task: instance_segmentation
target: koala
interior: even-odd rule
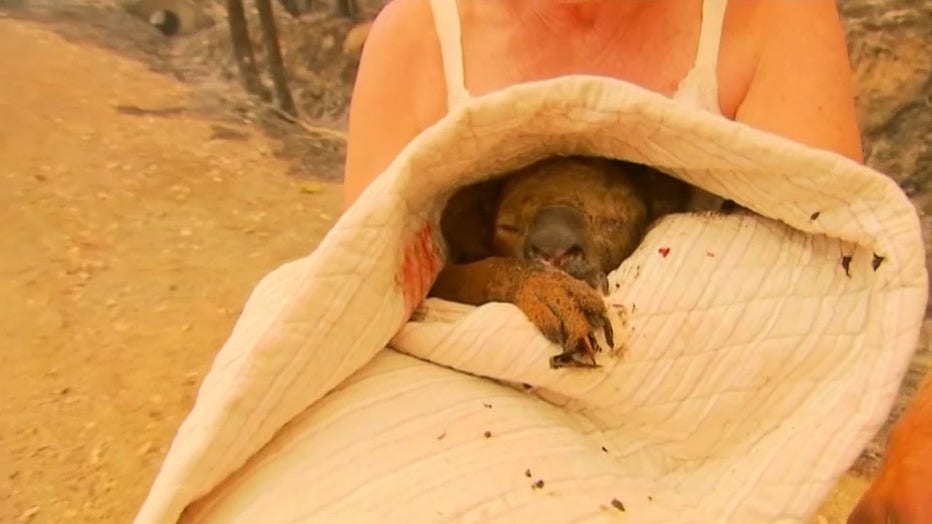
[[[477,306],[489,302],[513,302],[538,327],[546,338],[562,347],[564,351],[550,360],[551,367],[594,366],[598,344],[593,334],[602,329],[608,344],[613,346],[613,335],[603,298],[608,292],[607,275],[635,250],[652,221],[668,213],[684,210],[690,197],[690,186],[646,166],[616,160],[578,156],[548,158],[513,172],[461,189],[452,195],[441,215],[441,231],[448,246],[449,258],[428,295]]]

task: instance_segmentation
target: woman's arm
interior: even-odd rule
[[[837,152],[859,162],[863,161],[859,127],[856,118],[851,71],[844,32],[834,0],[760,0],[752,21],[760,38],[757,64],[746,93],[735,114],[735,119],[751,126],[781,135],[805,144]]]
[[[747,92],[736,113],[736,120],[814,146],[834,151],[858,161],[863,161],[859,130],[856,119],[851,73],[844,33],[834,0],[761,0],[754,18],[761,36],[758,62]],[[932,522],[932,373],[925,380],[910,405],[897,422],[890,439],[882,469],[849,517],[849,524],[871,524],[889,522]]]
[[[919,523],[932,522],[932,373],[928,373],[915,395],[913,401],[894,426],[880,471],[849,517],[848,524],[883,524],[888,522]]]
[[[344,206],[348,207],[372,181],[418,133],[439,118],[445,110],[445,92],[440,53],[429,5],[425,0],[393,0],[384,7],[374,22],[366,41],[357,74],[349,115],[349,131],[344,183]]]

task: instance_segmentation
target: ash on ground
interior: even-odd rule
[[[288,77],[289,86],[299,114],[297,120],[284,115],[271,103],[258,100],[244,92],[234,57],[223,2],[202,0],[196,6],[207,20],[206,27],[190,34],[167,37],[144,20],[131,14],[127,3],[114,0],[0,0],[0,15],[42,22],[66,38],[103,47],[145,62],[152,70],[173,76],[195,88],[193,101],[184,111],[210,119],[239,121],[258,125],[281,142],[281,148],[275,153],[289,160],[292,175],[317,177],[333,180],[342,179],[348,107],[358,65],[360,41],[344,51],[347,37],[354,28],[363,28],[378,12],[382,1],[358,1],[359,11],[354,19],[338,16],[331,2],[313,2],[313,9],[298,16],[289,15],[277,2],[273,3],[281,50]],[[254,54],[263,84],[273,93],[258,16],[251,2],[245,2],[248,26]]]

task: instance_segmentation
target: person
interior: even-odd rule
[[[896,423],[891,434],[881,469],[848,518],[848,524],[868,524],[892,522],[903,523],[932,523],[932,372],[925,377],[912,402]]]
[[[573,74],[597,74],[621,79],[745,124],[863,162],[846,38],[834,0],[627,0],[621,1],[571,0],[393,0],[384,7],[372,25],[363,50],[352,97],[344,186],[344,204],[349,207],[360,194],[417,135],[441,119],[453,105],[515,84]],[[927,473],[925,486],[932,486],[932,478]],[[915,489],[909,495],[924,496]]]
[[[513,0],[506,2],[486,0],[393,0],[383,8],[371,29],[361,57],[351,104],[345,178],[345,202],[348,206],[415,136],[442,118],[447,111],[446,81],[433,11],[453,8],[460,24],[465,91],[475,97],[518,83],[575,73],[608,75],[672,97],[693,65],[703,18],[710,34],[720,28],[721,38],[710,38],[717,67],[710,90],[717,90],[717,111],[728,118],[817,147],[835,151],[859,161],[862,157],[845,36],[834,0],[787,1],[783,0],[629,0],[608,2],[593,0]],[[721,5],[717,19],[702,16],[704,10]]]

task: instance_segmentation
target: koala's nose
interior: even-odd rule
[[[532,222],[525,241],[524,252],[527,259],[538,260],[557,265],[565,256],[579,256],[583,254],[583,248],[586,242],[584,224],[582,215],[573,208],[565,207],[549,207],[539,211]]]

